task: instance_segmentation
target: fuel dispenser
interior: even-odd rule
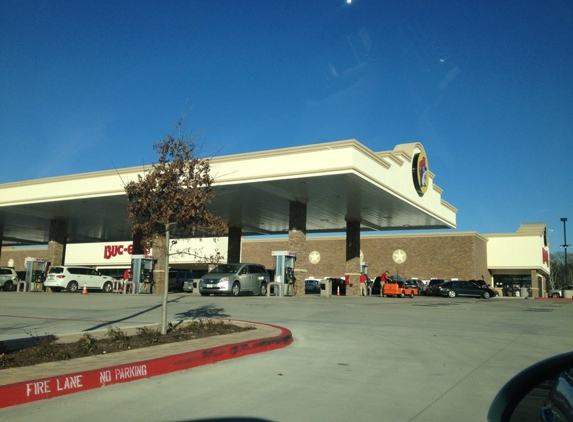
[[[132,267],[131,271],[132,277],[130,281],[133,282],[134,293],[148,294],[151,293],[151,289],[153,284],[153,257],[142,255],[132,255]]]
[[[46,278],[47,262],[46,258],[36,258],[28,257],[25,258],[26,274],[25,280],[24,291],[44,291],[44,282]]]
[[[372,295],[373,283],[373,282],[368,275],[368,272],[369,262],[361,262],[360,265],[360,271],[366,276],[367,290],[367,295],[370,296]]]
[[[368,262],[361,262],[360,265],[360,272],[361,272],[368,277],[368,268],[370,265],[370,263]]]
[[[290,251],[272,251],[275,268],[274,282],[276,282],[280,284],[282,291],[282,295],[287,296],[293,296],[294,283],[297,281],[294,275],[294,269],[296,258],[296,252]]]

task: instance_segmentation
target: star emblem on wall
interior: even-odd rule
[[[401,264],[405,262],[407,258],[407,255],[404,250],[398,249],[394,251],[392,257],[394,262],[398,264]]]
[[[318,264],[321,258],[320,253],[317,251],[312,251],[309,255],[309,259],[310,263],[314,264]]]

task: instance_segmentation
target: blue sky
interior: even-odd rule
[[[398,143],[422,142],[444,199],[458,208],[458,230],[485,233],[514,232],[522,222],[547,222],[553,252],[563,243],[562,216],[573,222],[573,2],[566,0],[481,1],[443,0],[439,2],[364,0],[249,0],[130,1],[0,0],[0,141],[3,152],[0,183],[148,164],[156,160],[151,146],[163,138],[186,111],[185,128],[205,141],[205,153],[223,155],[354,138],[375,151],[391,150]]]

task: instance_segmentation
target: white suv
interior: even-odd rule
[[[54,266],[50,268],[44,284],[45,287],[49,287],[54,291],[58,292],[64,289],[70,292],[75,292],[85,286],[89,289],[96,289],[101,290],[107,293],[112,292],[115,279],[109,276],[103,275],[96,270],[90,267],[72,266]]]
[[[16,272],[13,268],[7,267],[0,267],[0,288],[6,291],[10,291],[14,290],[19,280],[18,276]]]
[[[573,285],[568,285],[570,286],[564,286],[556,289],[552,289],[549,293],[549,297],[556,298],[562,298],[563,296],[562,290],[573,290]]]

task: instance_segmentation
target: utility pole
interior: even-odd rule
[[[562,218],[560,219],[563,223],[564,235],[564,244],[559,246],[564,247],[565,257],[564,255],[565,273],[565,280],[564,287],[568,285],[569,281],[568,278],[568,274],[567,253],[567,248],[571,247],[572,246],[567,244],[566,235],[566,226],[567,218]]]

